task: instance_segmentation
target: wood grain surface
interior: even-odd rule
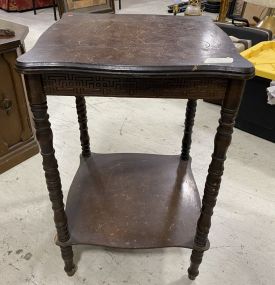
[[[33,49],[25,55],[19,58],[17,65],[19,69],[26,73],[47,70],[61,69],[65,71],[81,69],[83,71],[102,73],[137,73],[164,74],[168,76],[175,73],[189,72],[196,73],[200,72],[211,73],[233,74],[238,75],[242,78],[251,76],[254,72],[252,65],[237,53],[234,46],[228,36],[207,17],[179,17],[144,15],[84,14],[66,13],[63,18],[48,29],[41,37]],[[231,57],[234,63],[205,63],[206,59],[221,58],[226,58]]]
[[[191,160],[187,161],[181,160],[179,155],[125,154],[93,154],[88,158],[81,158],[81,164],[71,186],[66,205],[66,211],[68,219],[68,225],[71,237],[69,241],[62,245],[83,244],[101,245],[122,248],[149,248],[177,246],[192,248],[195,234],[195,226],[200,213],[201,202],[191,169]]]

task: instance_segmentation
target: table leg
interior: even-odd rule
[[[43,167],[45,174],[46,182],[54,214],[54,220],[57,232],[57,238],[59,242],[67,242],[70,238],[67,223],[67,217],[64,209],[63,196],[60,176],[59,174],[57,161],[55,157],[55,151],[53,145],[53,134],[51,129],[51,125],[49,121],[49,116],[47,112],[47,103],[45,94],[42,86],[41,77],[38,75],[25,75],[26,86],[28,97],[34,120],[36,132],[36,137],[40,146],[40,150],[43,160]],[[75,273],[76,268],[73,262],[73,252],[71,246],[61,246],[61,252],[65,265],[64,269],[70,277]]]
[[[192,140],[192,133],[194,122],[195,114],[196,112],[197,100],[188,99],[186,110],[185,127],[184,132],[184,136],[182,140],[182,144],[181,159],[184,160],[188,160],[190,155],[190,151]]]
[[[54,16],[54,20],[57,21],[57,17],[56,8],[56,0],[53,0],[53,8]]]
[[[35,16],[37,13],[36,9],[36,5],[35,0],[32,0],[33,8],[32,6],[34,13]]]
[[[221,110],[221,116],[214,142],[214,152],[212,156],[212,160],[210,164],[206,181],[202,203],[201,214],[198,221],[196,234],[194,242],[194,248],[191,257],[191,264],[188,270],[189,279],[193,280],[200,274],[198,269],[202,261],[204,251],[209,247],[208,242],[208,236],[211,225],[211,219],[218,195],[224,168],[224,163],[226,159],[226,153],[231,141],[235,119],[239,107],[241,95],[243,94],[244,82],[236,80],[232,80],[227,90]]]
[[[88,157],[91,155],[90,146],[90,141],[88,132],[87,119],[86,104],[85,97],[79,96],[77,96],[76,99],[76,105],[78,118],[80,134],[80,138],[82,149],[82,156],[84,157]]]
[[[55,151],[53,147],[53,136],[49,120],[49,116],[47,112],[47,103],[45,102],[41,104],[31,104],[31,108],[35,125],[36,132],[36,136],[40,146],[41,154],[43,158],[43,168],[45,172],[46,181],[50,199],[52,203],[52,208],[54,212],[54,218],[55,224],[57,231],[57,237],[59,242],[65,242],[69,240],[70,236],[67,225],[67,219],[66,214],[64,210],[63,197],[61,182],[58,167],[57,161],[55,157]],[[73,275],[75,271],[75,266],[73,262],[73,252],[71,246],[61,247],[62,258],[63,258],[65,265],[64,269],[69,276]]]

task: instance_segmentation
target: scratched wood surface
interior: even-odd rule
[[[253,72],[253,67],[237,53],[229,37],[207,17],[177,17],[146,15],[80,14],[64,14],[62,19],[49,28],[41,37],[33,49],[25,55],[18,59],[17,67],[25,72],[33,72],[58,69],[67,70],[77,70],[81,67],[81,71],[112,73],[152,73],[169,75],[174,73],[191,72],[219,73],[230,75],[237,75],[241,78],[245,76],[250,77]],[[221,58],[232,57],[234,63],[205,63],[206,59]]]

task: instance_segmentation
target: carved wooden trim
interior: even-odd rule
[[[186,108],[186,114],[185,123],[184,136],[182,142],[181,160],[188,160],[190,156],[190,151],[192,140],[192,133],[194,122],[195,115],[196,111],[197,101],[195,100],[188,100]]]
[[[80,134],[80,138],[82,149],[82,153],[83,157],[88,157],[91,155],[90,146],[90,140],[88,132],[87,119],[86,102],[84,97],[78,96],[80,97],[76,97],[76,105],[78,118]]]
[[[234,124],[240,102],[240,98],[243,92],[244,82],[235,80],[230,83],[221,109],[221,116],[214,142],[214,151],[212,155],[212,160],[209,166],[208,173],[206,180],[203,199],[202,200],[202,205],[201,214],[198,221],[196,234],[194,242],[194,249],[191,256],[191,264],[188,270],[190,279],[195,279],[199,273],[198,269],[202,259],[202,253],[207,246],[208,240],[208,235],[211,225],[211,219],[219,191],[225,163],[227,150],[231,142]]]
[[[47,103],[45,102],[40,104],[31,104],[31,109],[33,113],[33,117],[35,125],[36,132],[36,136],[40,146],[41,154],[43,158],[43,168],[45,172],[45,176],[50,199],[52,203],[52,207],[54,214],[54,220],[57,232],[57,237],[61,242],[65,242],[70,239],[70,235],[68,229],[67,223],[67,219],[64,208],[63,197],[61,182],[58,167],[57,161],[55,157],[55,151],[53,147],[53,136],[49,120],[49,116],[47,112]],[[61,248],[62,257],[65,263],[65,270],[69,276],[74,272],[75,268],[73,261],[73,256],[72,247],[68,247]]]
[[[49,120],[49,116],[47,113],[47,102],[39,105],[31,105],[31,109],[33,113],[34,123],[35,121],[36,134],[41,150],[41,154],[43,158],[43,168],[45,172],[46,181],[50,199],[52,203],[52,207],[54,212],[54,220],[55,220],[58,237],[59,241],[66,241],[70,238],[69,233],[67,227],[67,220],[64,208],[63,200],[63,196],[61,188],[61,182],[58,167],[57,161],[55,157],[55,152],[53,146],[52,140],[53,136],[51,129]]]
[[[45,93],[49,95],[71,95],[76,96],[80,95],[87,96],[106,96],[113,97],[162,98],[176,98],[191,99],[206,98],[219,99],[224,97],[228,80],[224,79],[210,78],[201,79],[183,78],[135,78],[111,77],[80,74],[45,74],[42,76]]]

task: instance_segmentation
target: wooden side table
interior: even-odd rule
[[[72,246],[76,244],[86,244],[125,248],[183,247],[192,249],[191,265],[188,270],[190,279],[195,279],[205,250],[209,248],[208,235],[211,223],[211,218],[219,191],[227,149],[231,141],[235,117],[237,113],[246,79],[251,78],[255,72],[252,65],[237,54],[231,41],[210,19],[202,17],[181,17],[134,15],[80,15],[71,13],[66,14],[43,35],[32,50],[18,59],[17,67],[25,76],[29,99],[35,122],[36,134],[40,145],[47,185],[54,213],[54,219],[57,231],[56,243],[60,246],[65,265],[65,270],[70,277],[75,271]],[[84,96],[147,98],[177,98],[188,99],[184,133],[180,155],[126,154],[96,154],[91,152],[88,132],[85,101]],[[60,177],[52,140],[52,133],[48,116],[46,95],[58,95],[75,96],[79,124],[82,153],[79,168],[72,183],[64,210]],[[190,146],[197,99],[216,99],[224,98],[211,162],[206,182],[201,206],[200,198],[191,169]]]

